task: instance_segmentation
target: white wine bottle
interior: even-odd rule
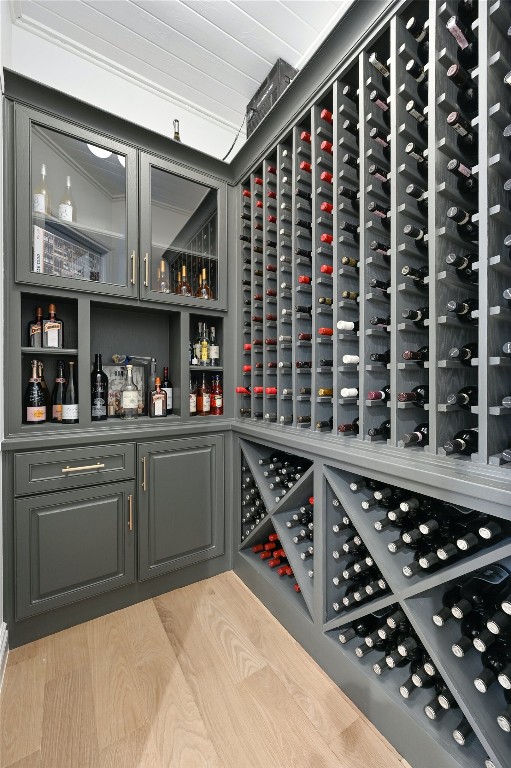
[[[50,202],[48,189],[46,179],[46,165],[43,163],[41,167],[41,176],[39,184],[35,188],[33,194],[33,212],[40,214],[50,214]]]
[[[76,221],[76,209],[73,197],[71,191],[71,183],[70,176],[66,176],[66,187],[59,203],[58,214],[59,219],[68,222]]]

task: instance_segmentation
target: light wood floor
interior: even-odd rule
[[[410,768],[236,576],[230,572],[80,625],[10,652],[0,703],[0,768],[290,768]]]

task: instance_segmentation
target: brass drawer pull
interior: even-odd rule
[[[131,284],[135,286],[136,280],[136,256],[135,251],[133,251],[130,257],[131,258],[132,266]]]
[[[133,497],[131,493],[128,497],[129,515],[128,528],[130,532],[133,530]]]
[[[77,467],[68,467],[62,468],[62,473],[68,473],[82,471],[93,470],[97,470],[101,469],[105,467],[104,463],[98,463],[94,465],[81,466]]]
[[[149,258],[148,253],[146,253],[144,258],[145,270],[145,276],[144,285],[145,287],[149,287],[149,263],[148,265]]]

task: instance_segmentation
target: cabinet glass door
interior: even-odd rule
[[[23,198],[19,212],[18,231],[17,276],[19,280],[91,291],[125,295],[136,295],[136,257],[132,241],[136,236],[136,200],[134,206],[133,223],[129,223],[128,190],[130,186],[135,190],[136,152],[117,142],[107,142],[104,138],[79,129],[64,132],[58,121],[42,125],[25,113],[19,117],[20,133],[28,131],[28,156],[18,147],[19,164],[29,166],[21,169],[19,193]],[[28,237],[30,247],[23,249],[23,243]],[[28,179],[28,196],[23,182]]]
[[[145,166],[142,157],[141,190],[142,209],[141,222],[141,271],[142,295],[146,298],[159,301],[206,305],[219,308],[223,293],[219,257],[219,218],[222,214],[223,204],[221,190],[216,186],[212,186],[197,174],[184,175],[170,170],[171,164],[162,163],[157,166],[149,161]]]

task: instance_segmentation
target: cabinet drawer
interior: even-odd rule
[[[135,580],[135,482],[131,481],[15,500],[15,564],[16,618],[21,619],[70,604],[131,583]]]
[[[89,486],[101,483],[130,479],[135,476],[135,444],[126,444],[89,446],[70,449],[32,452],[15,454],[15,492],[16,496]]]

